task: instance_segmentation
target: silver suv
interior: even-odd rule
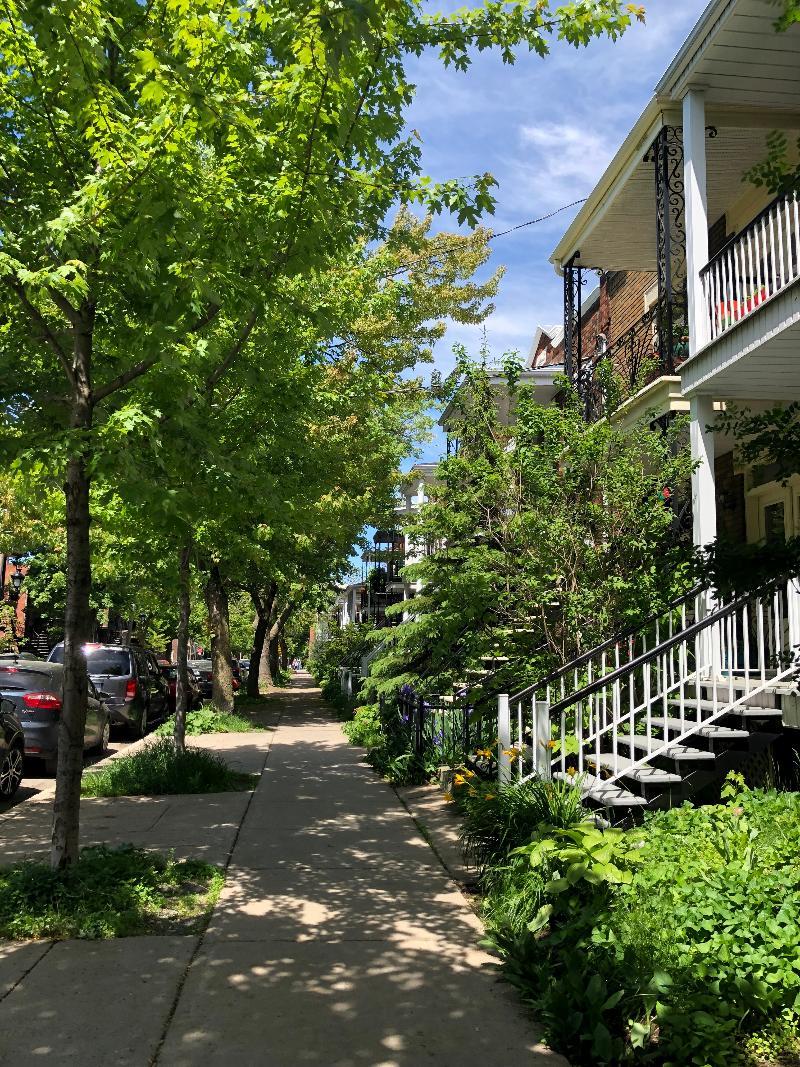
[[[123,727],[135,737],[143,737],[150,723],[164,719],[169,713],[169,694],[168,685],[161,672],[154,653],[135,645],[125,645],[90,643],[84,646],[89,675],[108,708],[112,725]],[[62,663],[64,654],[63,642],[54,647],[49,656],[49,662]]]

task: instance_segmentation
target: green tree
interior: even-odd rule
[[[407,682],[421,691],[436,692],[464,682],[487,661],[506,662],[510,679],[521,683],[557,666],[667,602],[685,582],[691,553],[688,537],[676,537],[674,512],[665,503],[665,486],[677,497],[687,490],[691,465],[682,420],[663,430],[650,428],[645,420],[633,431],[617,426],[612,418],[586,425],[581,416],[580,404],[564,380],[563,403],[546,408],[537,402],[533,389],[517,386],[518,369],[512,361],[506,368],[506,386],[498,387],[485,363],[473,363],[461,353],[454,405],[456,410],[452,431],[459,450],[440,463],[429,501],[409,523],[406,532],[412,544],[429,547],[421,561],[405,568],[406,577],[423,582],[411,617],[387,631],[382,653],[370,667],[375,688],[388,692]],[[502,424],[497,410],[506,390],[515,416],[512,426]]]

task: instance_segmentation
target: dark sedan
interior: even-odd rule
[[[57,761],[59,724],[62,709],[64,667],[58,663],[18,660],[15,664],[7,661],[0,663],[0,696],[13,705],[14,713],[18,718],[23,732],[25,755],[43,760],[49,774],[55,772]],[[102,751],[108,747],[110,728],[109,713],[91,680],[88,679],[87,713],[84,735],[84,749],[96,748]]]
[[[161,673],[168,685],[168,697],[170,713],[174,714],[176,709],[177,677],[177,666],[165,660],[159,660],[158,663]],[[202,700],[199,681],[194,671],[189,667],[188,672],[189,678],[188,711],[200,707]]]
[[[21,724],[15,713],[14,705],[10,700],[3,698],[0,702],[0,800],[12,797],[19,787],[23,774],[24,750],[24,737]]]

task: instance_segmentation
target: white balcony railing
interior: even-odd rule
[[[740,233],[727,244],[701,271],[706,313],[708,317],[708,338],[712,342],[758,310],[764,303],[800,278],[800,209],[796,192],[778,197]]]

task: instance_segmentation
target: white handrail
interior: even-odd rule
[[[669,749],[688,741],[701,727],[710,726],[771,686],[794,673],[796,653],[800,644],[800,589],[795,578],[725,605],[719,602],[707,620],[687,628],[685,606],[677,617],[679,628],[649,653],[620,666],[616,655],[610,663],[602,656],[595,673],[590,664],[581,681],[575,678],[574,700],[546,689],[512,702],[509,718],[513,735],[510,739],[515,756],[514,777],[523,780],[542,770],[542,747],[551,744],[551,770],[583,772],[588,769],[612,783],[649,764]],[[543,713],[549,717],[550,739],[544,738]],[[699,594],[694,614],[696,620],[703,616]],[[668,719],[676,721],[668,729],[663,721]]]

